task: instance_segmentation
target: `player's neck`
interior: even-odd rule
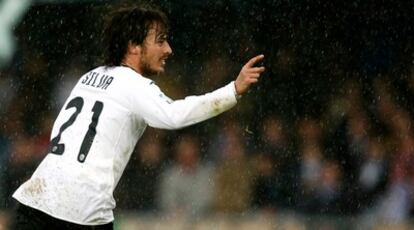
[[[141,71],[137,68],[132,65],[131,65],[127,63],[121,62],[121,64],[119,65],[130,68],[131,69],[141,75],[142,75]]]
[[[137,63],[136,62],[133,58],[129,58],[128,56],[120,63],[121,65],[122,66],[130,68],[136,72],[142,75],[142,74],[139,68],[138,69],[139,64]]]
[[[138,72],[134,67],[129,64],[122,62],[119,64],[124,67],[127,67],[135,71],[136,72]]]

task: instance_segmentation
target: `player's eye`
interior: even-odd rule
[[[167,36],[163,34],[163,35],[158,36],[157,41],[157,43],[163,43],[167,41]]]

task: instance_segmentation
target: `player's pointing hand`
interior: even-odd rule
[[[265,71],[265,67],[255,67],[255,64],[260,61],[264,59],[264,55],[262,54],[257,56],[256,56],[249,60],[242,68],[236,80],[235,81],[235,85],[236,91],[238,95],[244,94],[250,88],[251,84],[258,82],[258,79],[263,72]]]

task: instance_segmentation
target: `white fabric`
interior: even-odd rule
[[[113,192],[123,172],[137,141],[141,136],[147,125],[158,128],[169,129],[177,129],[197,123],[217,115],[233,107],[237,103],[234,82],[205,95],[185,97],[185,99],[173,101],[164,95],[155,83],[127,67],[99,67],[82,76],[72,91],[55,121],[50,139],[55,138],[70,119],[78,112],[74,122],[61,132],[61,137],[58,143],[64,145],[65,149],[62,155],[49,153],[41,163],[30,179],[17,189],[13,197],[24,204],[44,212],[54,217],[74,223],[86,225],[97,225],[109,223],[114,219],[112,210],[116,207]],[[92,117],[98,114],[92,110],[98,101],[103,103],[103,107],[96,124],[96,133],[89,150],[83,163],[78,160],[80,148],[87,132],[92,127]],[[83,105],[79,111],[74,106],[67,108],[69,102],[78,97],[82,97]]]

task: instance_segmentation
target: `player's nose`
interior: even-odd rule
[[[164,50],[164,54],[165,53],[169,55],[172,53],[172,49],[169,44],[170,43],[166,42]]]

